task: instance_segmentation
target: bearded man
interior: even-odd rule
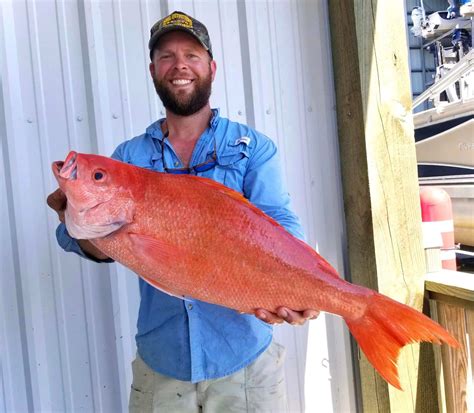
[[[130,397],[130,412],[243,412],[286,412],[286,387],[283,367],[284,347],[272,341],[272,324],[284,322],[299,324],[317,316],[318,311],[297,312],[281,307],[276,314],[260,308],[254,315],[240,314],[233,310],[192,299],[183,300],[163,293],[140,279],[139,283],[141,300],[137,324],[137,356],[133,363],[133,381]],[[239,192],[297,237],[303,238],[300,222],[290,208],[289,196],[282,182],[276,147],[270,139],[251,128],[222,117],[217,109],[211,109],[209,101],[216,68],[208,32],[203,24],[182,12],[176,11],[152,25],[149,44],[151,62],[149,68],[156,90],[166,109],[166,117],[151,124],[143,134],[120,144],[111,156],[115,159],[163,173],[187,173],[213,179]],[[57,229],[58,242],[66,250],[99,262],[112,261],[87,241],[71,239],[63,223]],[[64,223],[65,197],[59,190],[49,197],[48,202]]]

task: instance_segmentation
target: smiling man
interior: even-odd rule
[[[137,324],[137,356],[133,364],[133,381],[130,398],[130,410],[134,412],[243,412],[284,412],[286,408],[286,388],[283,365],[284,348],[272,341],[272,324],[284,322],[300,324],[318,315],[318,311],[297,312],[281,307],[277,314],[261,309],[256,310],[255,315],[241,314],[226,308],[191,299],[185,301],[161,292],[140,279],[141,300]],[[289,196],[282,182],[276,147],[270,139],[251,128],[220,116],[218,109],[211,109],[209,99],[216,69],[208,32],[203,24],[182,12],[177,11],[157,22],[152,28],[149,44],[151,62],[149,68],[156,90],[166,109],[166,117],[151,124],[143,134],[121,144],[112,155],[115,159],[164,173],[187,173],[214,179],[241,193],[295,236],[303,238],[299,221],[290,208]],[[99,262],[111,261],[88,241],[71,239],[63,223],[57,229],[58,242],[64,249]],[[65,196],[58,190],[48,197],[48,204],[58,212],[60,220],[64,222]]]

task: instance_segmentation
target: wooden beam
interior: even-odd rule
[[[425,278],[425,288],[430,293],[438,293],[474,303],[474,277],[472,274],[458,271],[443,270],[427,275]]]
[[[465,412],[472,411],[472,406],[469,410],[469,401],[473,399],[472,386],[474,379],[473,355],[474,351],[474,274],[455,271],[443,270],[425,276],[425,287],[432,302],[433,315],[441,325],[451,332],[461,345],[461,349],[453,349],[445,346],[435,353],[438,357],[437,366],[439,381],[445,384],[440,390],[442,402],[440,412]]]
[[[352,282],[370,287],[420,310],[423,304],[423,277],[425,269],[421,235],[421,218],[412,115],[404,2],[380,0],[329,0],[329,9],[341,163],[348,244],[349,272]],[[363,356],[359,363],[363,410],[368,412],[409,411],[433,411],[436,407],[432,401],[437,399],[436,383],[418,382],[419,344],[405,347],[399,359],[399,371],[404,392],[399,391],[383,382]]]

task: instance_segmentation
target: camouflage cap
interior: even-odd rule
[[[166,33],[172,31],[179,30],[187,32],[194,36],[203,46],[212,58],[213,56],[211,42],[207,29],[203,23],[180,11],[174,11],[174,12],[155,23],[150,30],[150,38],[148,46],[150,51],[150,59],[154,50],[160,37]]]

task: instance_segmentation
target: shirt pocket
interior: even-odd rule
[[[218,153],[216,162],[217,162],[212,178],[219,182],[220,182],[229,187],[242,193],[245,174],[248,166],[249,158],[248,147],[244,144],[229,144],[222,153]]]

